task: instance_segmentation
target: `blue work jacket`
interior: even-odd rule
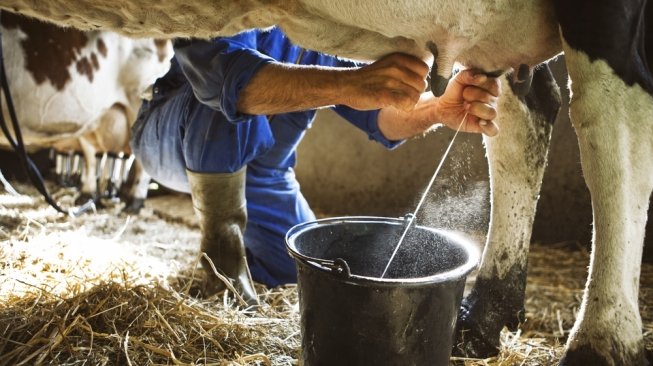
[[[260,68],[273,62],[341,67],[358,67],[356,63],[314,51],[306,50],[291,43],[277,27],[267,30],[253,30],[230,37],[207,40],[176,40],[174,44],[175,54],[169,72],[155,83],[153,99],[144,103],[133,130],[132,147],[143,163],[145,170],[161,183],[173,189],[189,192],[185,169],[205,173],[219,173],[234,172],[247,165],[247,183],[246,190],[248,217],[245,242],[248,250],[272,271],[279,267],[294,274],[294,267],[286,252],[284,241],[285,234],[290,227],[315,217],[301,193],[293,169],[296,162],[296,147],[315,118],[316,110],[311,110],[267,116],[240,113],[236,107],[240,93]],[[378,111],[358,111],[345,106],[331,106],[334,111],[367,134],[371,138],[390,149],[401,143],[387,140],[379,131],[377,123]],[[255,280],[269,284],[275,284],[274,280],[262,280],[253,267],[252,274]],[[293,282],[283,275],[272,274],[280,283]]]

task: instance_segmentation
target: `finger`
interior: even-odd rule
[[[476,73],[471,70],[465,70],[456,75],[456,81],[461,84],[466,85],[472,85],[478,87],[487,91],[493,96],[497,97],[501,94],[501,89],[500,80],[497,78],[493,78],[481,73]]]
[[[471,133],[483,133],[479,125],[479,120],[477,117],[467,114],[462,126],[460,126],[460,131]],[[458,130],[460,121],[448,125],[452,130]]]
[[[394,80],[395,85],[393,89],[398,90],[407,95],[412,99],[416,101],[421,97],[425,89],[426,85],[419,83],[419,85],[415,85],[410,83],[408,83],[403,80],[399,79],[400,80]]]
[[[487,81],[487,76],[481,73],[475,73],[473,70],[467,69],[460,72],[455,76],[455,80],[460,83],[466,85],[478,85],[486,81]]]
[[[412,111],[419,100],[421,94],[412,88],[405,85],[394,88],[381,90],[378,97],[382,104],[387,106],[391,106],[404,111]]]
[[[488,135],[486,136],[492,137],[496,136],[499,132],[499,128],[498,127],[493,121],[481,120],[480,120],[478,124],[483,134]]]
[[[488,78],[486,82],[482,83],[484,84],[478,86],[486,90],[491,94],[496,97],[498,97],[501,93],[501,86],[500,79],[496,78]]]
[[[472,102],[467,105],[466,109],[469,113],[477,117],[482,120],[492,120],[496,118],[497,112],[495,108],[491,105],[485,103],[477,102]]]
[[[384,106],[391,106],[397,109],[405,112],[409,112],[413,110],[416,104],[413,98],[404,94],[397,92],[393,93],[389,93],[384,97],[382,99]]]
[[[387,77],[387,78],[378,84],[380,89],[385,89],[390,91],[394,91],[413,96],[418,95],[416,96],[421,96],[423,90],[415,87],[415,86],[400,79],[396,79],[391,77]]]
[[[393,53],[383,58],[384,61],[393,63],[404,66],[405,68],[410,70],[414,73],[423,76],[425,79],[430,70],[429,65],[422,60],[414,56],[402,53]]]
[[[464,88],[470,85],[475,85],[472,84],[474,77],[474,73],[470,70],[464,70],[456,74],[455,77],[450,80],[447,89],[452,95],[462,95]],[[485,77],[480,75],[479,77]]]
[[[405,67],[399,64],[393,64],[380,71],[383,75],[401,81],[411,86],[415,89],[421,92],[425,90],[427,86],[426,77],[425,75],[419,75],[409,68]]]
[[[501,86],[500,79],[496,78],[492,78],[486,77],[487,78],[483,81],[474,85],[487,91],[492,95],[496,97],[500,96],[501,90]]]
[[[493,95],[486,90],[475,86],[467,86],[463,91],[463,99],[468,102],[480,102],[492,105],[496,105],[497,97]]]

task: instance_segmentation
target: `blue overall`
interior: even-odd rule
[[[246,188],[248,220],[244,236],[248,262],[253,279],[269,286],[296,282],[295,266],[285,247],[285,234],[292,226],[316,218],[302,194],[294,173],[295,151],[306,130],[314,120],[315,110],[267,116],[242,114],[236,108],[239,94],[260,67],[275,61],[295,64],[353,67],[358,65],[331,56],[303,49],[292,44],[277,27],[267,31],[253,30],[232,37],[209,40],[178,40],[174,42],[175,53],[169,73],[155,82],[152,101],[144,101],[133,129],[131,145],[136,156],[142,161],[145,171],[164,186],[183,192],[190,192],[185,169],[202,173],[225,173],[237,171],[247,165]],[[334,111],[367,133],[370,137],[390,149],[400,142],[387,141],[378,129],[377,120],[378,111],[357,111],[345,106],[333,106]]]

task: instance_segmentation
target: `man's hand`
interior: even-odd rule
[[[468,132],[483,133],[489,136],[495,136],[498,132],[498,128],[492,120],[497,117],[496,105],[498,96],[501,92],[501,87],[497,78],[490,78],[485,75],[468,70],[464,70],[457,74],[449,83],[444,93],[436,102],[434,112],[440,122],[453,129],[457,129],[466,113],[467,115],[460,130]]]
[[[418,58],[404,54],[396,53],[388,55],[369,65],[346,72],[341,80],[344,100],[342,104],[358,110],[367,110],[378,109],[391,106],[403,111],[411,111],[415,107],[427,85],[426,78],[429,71],[428,65]]]
[[[490,78],[485,75],[477,74],[470,70],[465,70],[457,74],[449,83],[443,95],[439,98],[434,97],[432,93],[428,92],[422,94],[414,109],[407,112],[390,106],[381,110],[378,119],[379,129],[388,140],[399,140],[409,138],[426,132],[435,125],[441,123],[456,130],[465,116],[461,130],[466,132],[483,133],[489,136],[495,136],[499,130],[492,120],[496,117],[497,113],[496,109],[497,99],[501,91],[499,80],[495,78]]]

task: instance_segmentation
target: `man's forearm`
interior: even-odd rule
[[[357,83],[351,80],[351,69],[295,65],[272,63],[262,67],[243,90],[240,95],[237,107],[241,113],[264,115],[285,113],[319,108],[332,105],[342,104],[346,105],[358,96],[357,90],[351,87]],[[402,140],[425,132],[433,125],[434,115],[433,98],[430,94],[424,93],[413,110],[408,112],[389,106],[381,109],[378,119],[379,129],[388,140]]]
[[[278,114],[319,108],[337,104],[342,104],[345,100],[346,90],[346,74],[349,69],[312,66],[288,65],[277,63],[272,63],[262,67],[240,94],[237,106],[238,112],[256,115]]]
[[[262,67],[240,93],[237,108],[239,112],[250,114],[273,114],[318,108],[332,105],[341,104],[357,110],[373,110],[392,105],[403,110],[411,110],[419,98],[426,85],[425,79],[429,67],[420,60],[408,55],[398,54],[391,54],[369,65],[359,68],[333,68],[317,66],[288,65],[277,63],[272,63]]]

